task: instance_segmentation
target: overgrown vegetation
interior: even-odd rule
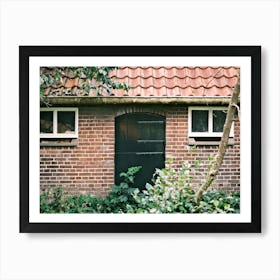
[[[111,95],[112,91],[115,89],[122,89],[127,91],[131,88],[125,83],[120,83],[117,78],[110,77],[110,72],[118,68],[119,67],[54,67],[44,71],[40,75],[40,95],[41,101],[45,101],[44,93],[46,89],[52,85],[58,87],[63,85],[63,78],[67,72],[68,76],[81,78],[87,81],[82,89],[88,94],[91,88],[95,89],[98,96],[100,96],[103,94]]]
[[[185,162],[179,170],[175,170],[172,166],[172,159],[169,159],[166,164],[166,168],[162,169],[157,169],[154,176],[154,185],[146,184],[146,188],[143,192],[135,191],[134,198],[137,203],[137,207],[136,209],[129,205],[127,207],[128,213],[235,213],[239,212],[239,193],[232,194],[228,194],[224,191],[220,190],[210,191],[205,191],[202,196],[202,200],[200,201],[195,194],[195,191],[192,187],[193,174],[195,169],[200,165],[200,161],[196,161],[193,166]]]
[[[63,193],[62,188],[57,188],[51,192],[45,192],[40,195],[40,209],[41,213],[239,213],[240,209],[240,196],[239,192],[231,194],[221,190],[203,191],[202,199],[198,200],[194,190],[191,184],[193,179],[191,175],[199,163],[198,161],[194,167],[185,162],[179,170],[175,170],[172,166],[172,159],[166,162],[166,168],[162,169],[157,169],[154,175],[153,185],[146,184],[146,189],[142,191],[132,186],[134,182],[134,178],[141,167],[130,167],[126,173],[121,173],[122,182],[118,185],[114,185],[111,192],[105,198],[95,197],[89,195],[67,196]]]

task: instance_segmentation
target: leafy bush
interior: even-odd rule
[[[140,166],[128,168],[128,171],[120,174],[122,181],[119,185],[114,185],[111,192],[104,198],[90,196],[92,195],[65,196],[61,188],[57,188],[52,192],[46,192],[41,194],[40,199],[40,209],[41,213],[240,213],[240,196],[239,192],[231,194],[221,190],[207,191],[203,193],[202,199],[200,202],[195,195],[195,191],[192,186],[192,175],[200,163],[198,160],[193,167],[186,162],[184,162],[179,170],[175,170],[172,166],[172,158],[166,162],[166,168],[160,169],[156,169],[153,179],[153,185],[146,183],[146,189],[140,192],[138,188],[132,187],[136,173],[142,168]]]
[[[173,213],[180,212],[185,213],[190,211],[189,207],[194,207],[190,204],[190,198],[194,195],[194,191],[190,187],[190,182],[192,178],[190,174],[191,170],[190,166],[185,162],[183,164],[181,168],[177,171],[172,166],[172,159],[169,159],[166,163],[166,168],[160,169],[156,169],[154,176],[154,185],[146,184],[146,189],[139,193],[139,190],[135,190],[133,197],[138,204],[138,208],[136,209],[136,213]],[[126,210],[130,213],[135,212],[135,210],[128,205]]]
[[[135,174],[143,167],[139,166],[134,167],[130,167],[127,172],[120,173],[120,177],[124,180],[118,185],[113,185],[112,190],[104,200],[99,202],[99,207],[98,211],[102,213],[122,213],[126,212],[127,205],[130,205],[131,207],[135,207],[136,202],[132,195],[139,189],[132,187],[133,182],[134,184]]]
[[[54,191],[45,192],[40,195],[40,212],[43,213],[98,213],[99,205],[101,201],[102,203],[102,198],[94,197],[89,195],[69,196],[64,196],[62,188],[58,187],[53,190]]]
[[[172,159],[169,159],[166,164],[166,168],[162,169],[157,169],[154,176],[154,185],[146,184],[146,189],[142,193],[137,190],[134,193],[134,198],[138,205],[137,208],[127,205],[127,212],[130,213],[239,213],[240,203],[240,197],[239,193],[229,194],[222,190],[207,191],[203,193],[202,199],[200,202],[195,195],[195,191],[191,186],[193,178],[191,175],[200,164],[198,160],[193,167],[185,161],[179,170],[175,170],[172,166]]]
[[[236,192],[232,194],[226,192],[222,190],[216,190],[214,191],[207,191],[203,193],[202,199],[197,207],[197,212],[200,213],[240,213],[240,193]]]
[[[40,212],[43,213],[120,213],[125,212],[127,204],[131,204],[131,208],[136,202],[133,197],[133,194],[137,188],[131,187],[134,182],[135,175],[141,168],[140,166],[129,168],[127,172],[120,173],[120,177],[124,180],[118,185],[114,185],[111,192],[104,198],[97,197],[93,197],[90,195],[69,196],[65,196],[61,187],[56,188],[52,191],[42,193],[40,196]]]

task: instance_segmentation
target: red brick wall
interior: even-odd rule
[[[207,166],[209,166],[209,162],[208,157],[214,157],[218,150],[218,145],[208,146],[199,146],[198,144],[194,150],[188,144],[188,115],[185,107],[180,107],[182,108],[169,109],[166,114],[166,158],[170,157],[174,158],[174,163],[175,167],[179,168],[182,162],[185,161],[192,163],[196,160],[201,160],[201,167],[194,176],[193,183],[195,187],[198,187],[207,171]],[[235,191],[239,190],[240,184],[240,125],[238,119],[234,123],[234,145],[228,146],[224,160],[217,177],[212,187],[212,189],[220,188],[231,191]]]
[[[156,106],[130,106],[107,106],[105,107],[84,107],[79,108],[79,134],[78,145],[74,147],[41,147],[40,154],[40,179],[41,191],[45,190],[51,187],[62,186],[67,192],[72,194],[79,193],[86,193],[98,196],[104,196],[110,191],[111,187],[114,183],[114,120],[116,116],[124,113],[135,112],[149,112],[158,113],[166,116],[166,157],[174,157],[174,167],[179,167],[183,160],[193,161],[195,157],[201,159],[205,166],[208,164],[208,156],[213,156],[217,152],[218,146],[198,146],[195,151],[189,149],[188,142],[188,116],[186,107],[168,106],[154,107]],[[239,153],[240,149],[239,140],[239,123],[235,121],[235,145],[229,147],[218,177],[213,187],[231,190],[239,190],[239,181],[240,169],[239,164],[240,158]],[[206,170],[202,171],[194,177],[194,182],[197,186],[201,179],[201,174]]]

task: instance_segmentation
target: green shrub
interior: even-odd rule
[[[102,213],[125,213],[127,205],[130,205],[133,209],[137,203],[133,197],[133,193],[134,194],[138,188],[132,187],[136,173],[143,167],[137,166],[135,167],[130,167],[127,172],[120,173],[120,177],[122,178],[122,182],[118,185],[114,185],[111,192],[108,195],[99,205],[100,205],[99,211]]]
[[[212,191],[207,191],[203,193],[202,199],[198,206],[197,207],[197,212],[200,213],[240,213],[240,193],[238,192],[232,193],[228,193],[222,190],[216,190]]]
[[[135,174],[142,168],[139,166],[129,168],[127,172],[120,173],[120,177],[124,180],[118,185],[114,185],[111,192],[104,198],[97,197],[93,197],[90,195],[69,196],[65,196],[61,187],[56,187],[53,191],[45,192],[40,195],[40,212],[43,213],[122,213],[126,211],[126,206],[128,203],[132,207],[136,202],[133,197],[133,193],[135,192],[136,188],[131,186],[134,182]]]
[[[43,213],[97,213],[99,208],[99,204],[102,199],[100,198],[93,197],[89,195],[84,195],[64,196],[62,188],[58,187],[53,190],[54,191],[45,192],[40,195],[40,212]]]
[[[175,170],[172,166],[172,159],[169,159],[166,163],[166,168],[160,169],[156,169],[154,176],[154,183],[153,185],[146,183],[146,189],[139,193],[139,190],[135,190],[134,194],[134,198],[138,205],[138,209],[131,208],[129,204],[127,207],[127,211],[130,213],[134,212],[139,213],[172,213],[181,212],[185,213],[188,212],[187,207],[190,197],[194,195],[194,191],[190,187],[190,182],[192,178],[190,174],[191,170],[190,166],[185,162],[179,170]]]
[[[139,190],[135,190],[133,197],[137,203],[137,208],[127,205],[127,212],[130,213],[239,213],[240,203],[240,197],[239,193],[232,194],[228,194],[224,191],[220,190],[208,191],[204,192],[200,202],[195,195],[195,191],[192,187],[192,175],[200,164],[198,160],[193,167],[186,162],[184,162],[179,170],[175,170],[172,166],[172,158],[166,164],[166,168],[162,169],[157,169],[155,173],[154,185],[146,184],[146,190],[139,192]]]
[[[65,196],[61,188],[56,188],[55,191],[42,193],[40,197],[40,209],[41,213],[240,213],[240,196],[239,192],[231,194],[221,190],[205,191],[200,202],[195,195],[195,191],[192,186],[193,174],[200,164],[198,160],[193,167],[186,162],[184,162],[179,170],[175,170],[172,166],[172,158],[166,162],[166,168],[156,170],[153,179],[153,185],[146,183],[146,189],[140,192],[138,188],[132,187],[136,173],[142,168],[140,166],[128,168],[128,171],[120,174],[122,181],[119,185],[114,185],[111,192],[104,198],[90,196],[92,195]]]

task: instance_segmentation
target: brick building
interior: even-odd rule
[[[45,88],[44,94],[51,106],[41,104],[40,127],[40,185],[42,191],[55,186],[61,186],[69,193],[87,193],[99,196],[104,196],[108,193],[115,182],[119,182],[119,173],[125,170],[130,166],[143,166],[136,178],[137,187],[143,188],[146,181],[149,181],[156,167],[160,168],[164,166],[165,159],[172,157],[174,166],[178,168],[185,159],[191,163],[196,159],[201,159],[203,166],[194,176],[193,184],[198,185],[201,181],[209,163],[208,157],[216,154],[222,133],[227,108],[233,89],[237,82],[239,73],[239,67],[173,67],[122,67],[112,72],[111,76],[129,85],[131,89],[127,92],[117,89],[109,97],[105,94],[97,95],[96,91],[93,86],[94,81],[82,77],[78,77],[69,69],[65,67],[59,83],[54,83]],[[228,190],[239,190],[240,178],[240,121],[236,117],[231,130],[229,144],[221,169],[212,188],[222,188]],[[41,68],[41,73],[46,73],[50,75],[55,72],[55,68]]]

